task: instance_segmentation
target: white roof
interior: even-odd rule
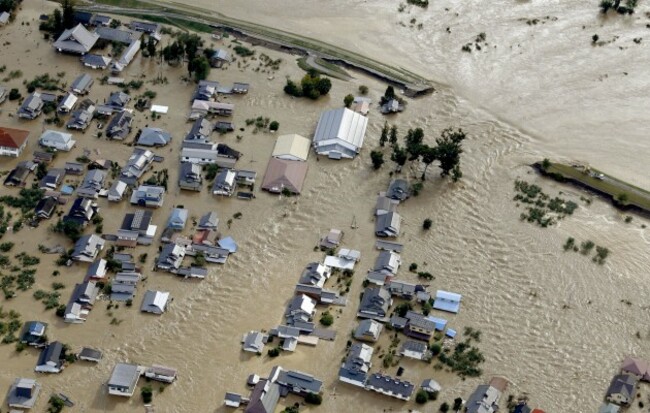
[[[436,297],[436,299],[440,299],[445,300],[456,302],[460,302],[462,297],[460,294],[449,292],[442,290],[437,290]]]
[[[53,130],[47,130],[41,135],[40,140],[43,141],[56,141],[64,143],[69,143],[72,139],[72,134],[64,132]]]
[[[153,112],[165,114],[168,112],[168,106],[156,105],[152,105],[151,108],[151,112]]]
[[[334,145],[340,145],[345,148],[357,152],[362,147],[365,135],[368,119],[360,114],[346,108],[340,108],[327,111],[322,113],[314,135],[314,145],[318,151],[319,147]]]
[[[309,153],[310,145],[310,141],[306,138],[300,135],[294,134],[280,135],[277,140],[273,151],[272,156],[277,158],[291,160],[299,160],[306,161]]]

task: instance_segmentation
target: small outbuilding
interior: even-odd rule
[[[166,308],[170,296],[170,292],[149,290],[145,292],[141,308],[141,311],[160,315],[165,312]]]

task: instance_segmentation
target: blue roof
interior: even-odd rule
[[[461,295],[441,290],[438,290],[436,294],[436,298],[433,305],[434,309],[445,311],[453,313],[458,313],[460,308]]]
[[[69,195],[73,193],[75,188],[69,185],[64,185],[61,189],[61,193],[65,195]]]
[[[440,331],[444,330],[448,322],[447,320],[430,316],[429,315],[426,319],[435,323],[435,326],[436,330]]]
[[[46,327],[44,323],[38,322],[31,322],[28,326],[28,332],[33,335],[42,335],[44,332]]]
[[[456,330],[451,329],[447,329],[446,333],[446,337],[447,336],[454,339],[457,334]]]
[[[234,253],[236,252],[238,247],[236,243],[232,237],[227,237],[218,241],[219,246],[222,248],[227,249],[230,253]]]
[[[436,299],[440,299],[450,301],[460,302],[462,297],[460,294],[449,292],[442,290],[438,290],[436,293]]]

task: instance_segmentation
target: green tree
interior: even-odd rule
[[[397,126],[395,125],[393,125],[390,130],[389,142],[391,146],[393,146],[397,145],[398,140],[397,131],[398,133]]]
[[[358,89],[359,93],[363,95],[366,95],[368,92],[368,87],[364,85],[360,85]]]
[[[542,162],[542,169],[547,170],[550,168],[551,164],[550,160],[548,158],[544,158]]]
[[[208,59],[203,56],[198,56],[191,61],[191,65],[188,64],[188,69],[191,66],[191,70],[194,74],[194,78],[196,82],[206,79],[210,71],[211,67]]]
[[[388,139],[389,128],[388,125],[387,121],[386,121],[382,129],[381,134],[379,141],[379,145],[383,147],[387,141]]]
[[[319,394],[308,393],[305,397],[304,399],[306,404],[321,405],[322,401],[322,396]]]
[[[440,412],[445,413],[449,411],[450,409],[450,407],[448,403],[447,402],[443,402],[439,408]]]
[[[406,150],[402,148],[397,144],[395,144],[394,148],[393,146],[393,151],[391,155],[391,160],[396,163],[400,167],[404,166],[408,158],[408,156]]]
[[[147,385],[142,388],[141,393],[142,398],[144,403],[146,404],[151,403],[151,402],[153,398],[153,390],[151,386]]]
[[[316,89],[319,91],[320,95],[324,95],[328,94],[331,88],[331,82],[329,78],[318,78],[316,85]]]
[[[423,222],[422,228],[425,230],[429,230],[431,228],[432,224],[432,220],[430,218],[426,218]]]
[[[373,168],[376,170],[380,169],[381,167],[385,162],[383,158],[384,154],[381,151],[373,150],[370,155],[371,157],[371,161],[373,165]]]
[[[75,15],[75,4],[74,0],[62,0],[61,4],[62,14],[62,23],[63,29],[69,29],[75,27],[74,13]]]
[[[455,399],[454,398],[453,410],[455,411],[459,411],[462,406],[463,402],[463,399],[459,397]]]
[[[155,57],[156,53],[156,44],[155,39],[151,36],[149,36],[149,37],[146,44],[146,48],[149,55],[149,56],[154,57]]]
[[[280,125],[278,121],[271,121],[269,125],[269,130],[272,131],[276,131],[278,130]]]
[[[381,104],[383,104],[395,98],[395,92],[393,86],[388,86],[382,98],[381,99]]]
[[[461,129],[455,130],[448,128],[442,131],[441,137],[436,139],[437,146],[435,148],[437,153],[436,158],[440,162],[441,176],[449,176],[453,170],[455,179],[455,180],[459,179],[462,175],[460,171],[460,155],[463,151],[461,147],[461,143],[466,137],[465,133]]]
[[[417,404],[425,404],[428,400],[428,394],[425,390],[421,389],[416,393],[416,398],[415,400]]]
[[[37,168],[36,171],[36,176],[38,180],[42,179],[46,176],[47,172],[47,167],[43,162],[39,163]]]
[[[406,142],[406,150],[409,155],[409,160],[413,161],[417,159],[420,155],[423,143],[424,133],[420,127],[415,129],[409,129],[405,138]]]
[[[322,313],[322,314],[319,321],[323,326],[330,326],[332,325],[334,321],[334,317],[332,315],[329,311],[326,311]]]
[[[289,95],[292,96],[297,97],[301,97],[302,95],[302,89],[293,81],[289,79],[287,79],[287,83],[284,87],[284,92]]]
[[[437,152],[436,148],[431,147],[427,145],[422,145],[420,148],[420,154],[422,158],[422,162],[426,165],[421,178],[423,180],[425,179],[427,170],[431,163],[433,163],[437,158]]]
[[[606,13],[611,9],[613,8],[614,4],[612,0],[602,0],[600,3],[599,7],[601,8],[602,13]]]
[[[354,100],[354,96],[350,94],[349,94],[344,97],[344,106],[347,108],[349,108],[352,104]]]

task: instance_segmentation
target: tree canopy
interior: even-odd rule
[[[301,79],[300,86],[288,78],[284,88],[284,92],[292,96],[299,97],[307,97],[313,100],[315,100],[322,96],[327,95],[331,88],[331,82],[329,78],[322,77],[316,72],[311,71]]]

